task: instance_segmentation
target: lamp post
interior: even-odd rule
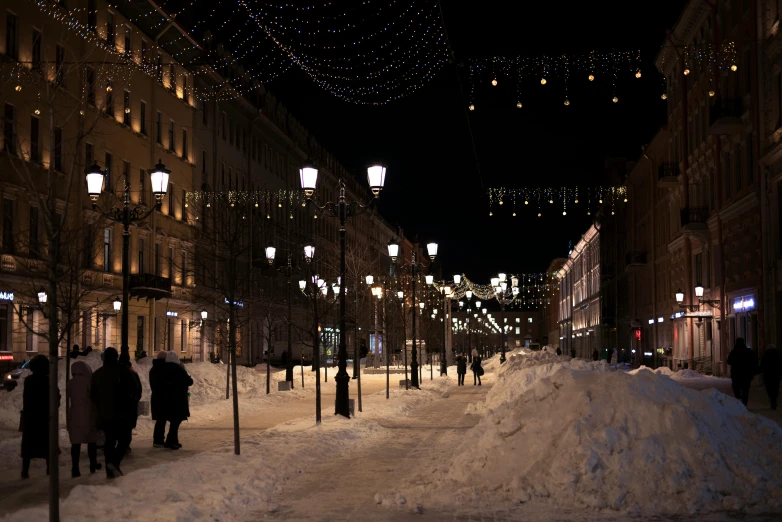
[[[519,294],[518,278],[514,276],[511,279],[511,286],[508,285],[508,276],[504,273],[500,273],[495,277],[491,278],[491,284],[494,291],[494,297],[500,304],[500,322],[499,329],[501,341],[501,351],[500,364],[506,363],[505,338],[505,322],[504,314],[505,306],[514,302]]]
[[[122,296],[121,353],[129,353],[128,341],[130,264],[129,259],[130,224],[144,220],[155,210],[160,210],[162,206],[162,201],[168,189],[168,182],[171,171],[160,161],[149,171],[152,191],[157,203],[154,207],[147,209],[141,206],[130,207],[130,187],[129,180],[124,180],[123,203],[121,207],[114,207],[101,213],[111,221],[122,223],[123,227],[122,268]],[[101,209],[96,205],[105,184],[105,174],[96,163],[85,169],[88,194],[92,202],[93,209]]]
[[[319,325],[318,312],[318,302],[319,295],[318,280],[317,276],[312,273],[312,262],[315,252],[315,247],[310,245],[304,246],[304,257],[308,267],[308,278],[299,281],[299,289],[306,295],[312,299],[313,303],[313,324],[312,328],[313,344],[313,368],[316,373],[315,385],[316,405],[316,423],[321,424],[321,397],[320,374],[320,338],[318,330]]]
[[[374,165],[367,168],[368,183],[372,192],[373,197],[368,204],[364,205],[357,201],[347,202],[345,181],[340,178],[338,182],[339,197],[337,202],[327,202],[320,206],[314,196],[317,184],[318,169],[311,166],[305,166],[300,169],[300,182],[308,203],[312,203],[318,211],[323,212],[333,217],[338,217],[340,225],[339,231],[340,243],[340,282],[339,303],[340,325],[338,359],[338,371],[335,377],[336,385],[335,414],[339,414],[349,418],[349,385],[350,377],[347,371],[347,349],[345,335],[347,325],[345,296],[346,278],[346,218],[360,214],[372,207],[384,186],[386,167],[381,165]]]

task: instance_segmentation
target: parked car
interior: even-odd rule
[[[17,368],[5,374],[3,380],[3,385],[6,390],[10,392],[17,386],[18,382],[23,376],[27,376],[30,372],[29,367],[30,360],[23,363]]]

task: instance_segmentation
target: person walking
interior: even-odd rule
[[[780,384],[782,377],[782,358],[778,349],[773,344],[769,344],[766,348],[762,357],[760,365],[763,375],[764,385],[770,400],[771,409],[776,411]]]
[[[557,356],[561,356],[562,355],[562,351],[559,346],[558,348],[557,346],[556,350],[556,354]]]
[[[481,365],[482,360],[480,356],[476,356],[473,360],[471,367],[474,375],[474,385],[481,385],[481,377],[484,373],[484,370]]]
[[[747,406],[750,386],[753,378],[757,371],[758,363],[756,353],[747,347],[744,339],[740,337],[735,340],[734,347],[729,354],[727,363],[731,368],[730,372],[734,394],[737,399],[741,400],[744,405]]]
[[[467,358],[463,355],[459,354],[456,359],[457,366],[458,386],[463,386],[467,369]]]
[[[21,475],[22,479],[28,479],[31,459],[38,458],[46,459],[46,474],[49,475],[49,359],[43,355],[36,355],[28,365],[32,373],[24,379],[23,404],[23,409],[20,416],[22,436],[21,444],[22,468]]]
[[[189,418],[188,389],[194,382],[180,362],[176,352],[170,351],[166,355],[165,382],[166,392],[166,417],[170,424],[169,431],[164,444],[167,449],[177,450],[181,448],[178,437],[178,430],[181,423]]]
[[[130,441],[132,417],[138,412],[133,410],[138,401],[135,380],[128,369],[119,364],[117,351],[109,346],[103,353],[103,366],[94,372],[92,379],[91,396],[92,402],[97,406],[99,426],[105,433],[104,453],[105,457],[107,478],[112,479],[123,474],[120,465]]]
[[[128,446],[126,449],[126,454],[131,453],[132,434],[132,430],[136,428],[138,416],[138,406],[143,393],[143,391],[140,379],[137,373],[130,362],[130,357],[128,353],[124,353],[119,356],[119,363],[121,367],[130,371],[131,376],[134,378],[133,381],[135,385],[135,402],[132,406],[133,411],[130,411],[130,432],[128,442]]]
[[[592,355],[593,361],[598,361],[600,356],[598,351],[596,347],[593,351]]]
[[[72,378],[67,381],[68,405],[67,427],[71,444],[72,477],[81,477],[79,465],[81,445],[86,443],[90,467],[90,474],[103,468],[97,461],[97,413],[94,405],[91,400],[92,370],[89,365],[82,361],[75,361],[71,367]]]
[[[149,373],[149,380],[151,391],[151,412],[152,420],[155,421],[153,436],[153,447],[158,448],[163,448],[165,441],[165,429],[167,420],[165,409],[166,394],[165,383],[166,359],[167,351],[160,351],[152,362],[152,366]]]

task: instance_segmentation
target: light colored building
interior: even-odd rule
[[[560,347],[564,353],[571,353],[580,358],[591,358],[594,349],[600,350],[605,344],[604,339],[605,333],[601,321],[601,297],[600,244],[599,223],[590,227],[573,249],[567,260],[557,273],[560,287],[559,294],[559,303]]]
[[[545,297],[546,301],[540,308],[540,316],[542,337],[541,344],[547,344],[556,347],[560,347],[560,339],[559,314],[558,316],[560,298],[559,289],[559,285],[557,285],[549,291]],[[565,263],[567,259],[561,258],[556,258],[550,263],[546,271],[547,274],[556,274]]]

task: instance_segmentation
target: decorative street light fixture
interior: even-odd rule
[[[42,307],[46,304],[48,299],[48,295],[45,289],[41,288],[37,295],[39,303]]]
[[[495,277],[490,279],[495,292],[494,297],[500,304],[501,313],[500,314],[500,320],[501,326],[496,326],[496,323],[493,323],[500,334],[501,342],[501,351],[500,364],[506,363],[505,337],[506,333],[504,314],[505,306],[514,302],[519,294],[519,289],[517,285],[518,281],[518,277],[514,276],[511,277],[511,287],[509,292],[507,283],[508,275],[504,273],[500,273]]]
[[[130,275],[129,248],[130,234],[129,230],[130,224],[144,220],[155,210],[160,210],[162,206],[162,201],[168,189],[168,182],[171,171],[159,160],[158,164],[148,171],[150,176],[152,192],[156,200],[155,207],[146,209],[142,206],[130,207],[130,185],[128,179],[124,181],[123,202],[122,207],[114,207],[101,213],[111,221],[123,223],[122,265],[121,342],[121,353],[129,353],[128,333],[129,329],[129,297]],[[98,165],[94,163],[85,169],[87,189],[93,208],[100,210],[97,203],[102,192],[105,181],[105,174]]]
[[[703,299],[704,291],[704,287],[698,282],[694,288],[695,297],[699,298],[697,304],[687,304],[683,303],[684,299],[684,293],[680,288],[676,290],[675,297],[676,301],[680,307],[689,311],[692,312],[699,310],[702,305],[707,304],[715,308],[720,308],[721,302],[719,299],[712,300],[710,299]]]
[[[321,206],[313,196],[317,187],[318,169],[312,166],[305,166],[300,169],[300,175],[301,187],[304,191],[308,203],[312,204],[318,211],[339,219],[340,257],[340,282],[346,281],[346,221],[348,217],[359,215],[372,207],[384,186],[386,171],[386,167],[382,165],[373,165],[367,168],[367,178],[373,197],[368,204],[364,205],[357,201],[348,202],[346,195],[346,183],[341,177],[338,182],[339,194],[338,202],[327,202]],[[349,385],[350,377],[347,371],[347,348],[345,335],[347,326],[345,295],[345,284],[341,284],[339,296],[339,310],[340,324],[338,358],[338,371],[335,377],[336,387],[335,414],[339,414],[349,418]]]
[[[121,310],[122,304],[122,303],[119,297],[115,297],[113,301],[113,308],[115,312],[119,312]]]

